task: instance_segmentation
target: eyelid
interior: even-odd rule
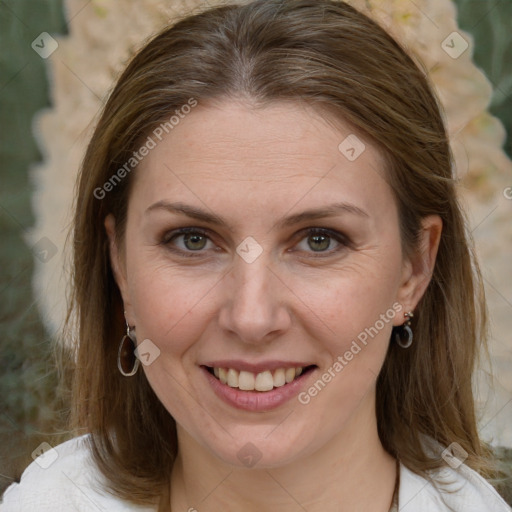
[[[327,235],[343,243],[349,244],[351,242],[348,236],[341,232],[331,228],[321,227],[310,227],[300,230],[295,236],[304,235],[324,234]]]
[[[330,228],[318,227],[308,227],[296,233],[295,237],[300,241],[309,236],[313,236],[319,234],[328,236],[342,246],[335,249],[330,249],[326,251],[321,251],[317,252],[313,251],[306,251],[314,257],[328,257],[338,253],[345,248],[353,248],[353,243],[348,236],[341,232]]]
[[[193,233],[197,233],[210,239],[212,238],[209,236],[211,233],[208,229],[199,227],[194,227],[185,227],[179,228],[166,232],[162,237],[162,244],[169,243],[172,239],[184,234]]]

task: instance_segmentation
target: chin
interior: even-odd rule
[[[254,435],[234,436],[222,446],[209,446],[210,451],[218,458],[224,462],[237,468],[258,469],[267,469],[281,467],[293,462],[302,453],[307,452],[307,447],[298,444],[294,437],[287,434],[286,437],[276,435],[271,440],[272,427],[265,426],[260,435]],[[304,442],[304,436],[301,441]]]

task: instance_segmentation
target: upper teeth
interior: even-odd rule
[[[230,368],[223,368],[213,367],[214,374],[221,382],[230,386],[249,391],[253,390],[260,391],[267,391],[271,390],[275,387],[279,387],[292,381],[302,373],[303,367],[291,368],[281,368],[277,369],[272,372],[268,370],[256,374],[246,371],[240,371]]]

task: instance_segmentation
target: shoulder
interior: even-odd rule
[[[102,487],[100,472],[95,466],[90,455],[88,442],[89,436],[82,436],[68,441],[48,450],[32,462],[24,472],[19,483],[12,484],[4,493],[3,500],[0,504],[0,512],[61,512],[72,510],[78,511],[105,510],[112,512],[128,511],[145,512],[154,512],[153,508],[141,507],[125,502],[107,493]]]
[[[400,471],[399,512],[512,512],[510,508],[491,485],[475,471],[463,464],[457,467],[445,467],[436,471],[430,472],[427,478],[417,475],[401,464]]]

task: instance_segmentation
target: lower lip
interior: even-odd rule
[[[276,408],[298,395],[304,386],[306,381],[314,372],[316,368],[309,370],[292,381],[282,386],[266,392],[254,391],[244,391],[237,388],[233,388],[223,383],[211,374],[206,367],[200,366],[201,369],[205,375],[217,396],[233,407],[244,410],[259,412],[268,411]]]

